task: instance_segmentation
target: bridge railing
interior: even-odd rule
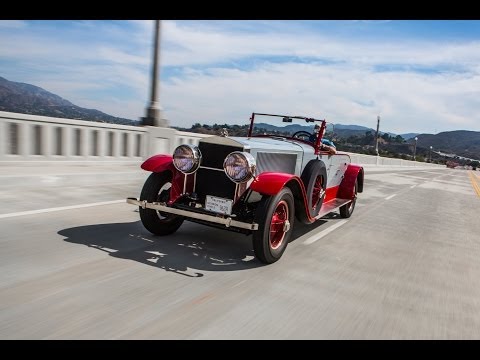
[[[122,161],[142,158],[146,153],[146,138],[147,128],[80,120],[75,120],[5,112],[0,112],[0,160],[4,161],[47,160],[87,160],[92,161],[109,160]]]
[[[407,160],[396,158],[380,157],[380,156],[361,154],[353,153],[349,153],[352,163],[364,165],[389,166],[415,167],[445,167],[445,165]]]
[[[210,135],[182,132],[169,128],[145,127],[122,125],[90,121],[57,118],[0,111],[0,161],[33,161],[38,160],[81,161],[125,161],[140,160],[157,153],[172,153],[176,146],[184,143],[197,145],[200,139]]]
[[[178,131],[171,128],[147,127],[120,125],[91,121],[66,119],[6,112],[0,111],[0,161],[16,161],[20,162],[44,160],[51,161],[86,161],[90,162],[113,161],[117,162],[140,161],[152,155],[162,153],[171,154],[178,145],[183,144],[197,145],[201,139],[210,135]],[[437,167],[441,165],[359,154],[349,153],[353,163],[365,165],[394,166],[428,166]]]

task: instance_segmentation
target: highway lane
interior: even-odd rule
[[[120,203],[0,219],[0,338],[6,339],[480,339],[480,264],[480,224],[478,217],[480,202],[467,171],[438,169],[385,172],[379,169],[366,172],[365,192],[360,194],[354,214],[347,221],[334,214],[311,226],[296,224],[293,238],[280,262],[264,267],[254,258],[249,237],[187,222],[172,236],[161,238],[152,236],[141,226],[137,209],[131,205]],[[136,196],[116,188],[111,197]],[[124,186],[131,189],[138,179]]]
[[[70,163],[64,164],[48,162],[38,162],[33,164],[29,163],[24,165],[10,165],[0,164],[0,199],[5,205],[0,208],[0,216],[20,212],[37,210],[116,200],[122,199],[125,192],[131,193],[138,196],[142,185],[149,173],[140,169],[141,162],[131,162],[124,164],[101,163],[93,164],[81,164]]]

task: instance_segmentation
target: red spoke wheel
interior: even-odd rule
[[[288,244],[292,232],[295,208],[293,195],[290,189],[285,187],[276,196],[264,196],[257,207],[255,215],[255,222],[259,224],[259,229],[253,233],[253,247],[257,258],[262,262],[268,264],[275,262],[282,256]]]
[[[340,214],[342,218],[349,218],[352,214],[354,210],[357,198],[357,195],[358,181],[356,181],[354,187],[354,193],[352,201],[349,203],[340,207]]]
[[[320,160],[311,160],[306,166],[302,173],[301,178],[304,184],[307,197],[309,213],[312,218],[318,215],[324,200],[327,181],[327,174],[325,164]]]

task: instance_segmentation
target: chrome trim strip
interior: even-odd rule
[[[203,166],[198,167],[201,168],[211,170],[219,171],[224,172],[224,169],[220,169],[209,167]]]
[[[195,192],[196,186],[196,176],[197,172],[195,170],[194,176],[193,191],[191,192]]]
[[[212,222],[225,225],[227,227],[231,226],[251,230],[258,230],[258,223],[247,223],[234,220],[231,217],[225,218],[204,214],[197,213],[179,209],[168,207],[164,205],[166,203],[155,202],[149,203],[146,201],[140,201],[135,198],[127,198],[126,202],[134,205],[142,207],[143,209],[147,208],[178,215]]]

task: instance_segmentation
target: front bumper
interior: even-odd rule
[[[157,210],[162,212],[169,213],[182,216],[189,218],[197,219],[214,223],[218,224],[222,224],[226,227],[233,227],[250,230],[258,230],[258,223],[247,223],[234,220],[230,217],[224,217],[198,213],[169,207],[165,203],[157,202],[152,202],[150,203],[144,200],[140,201],[136,198],[127,198],[126,202],[130,204],[136,205],[145,209],[147,208]]]

